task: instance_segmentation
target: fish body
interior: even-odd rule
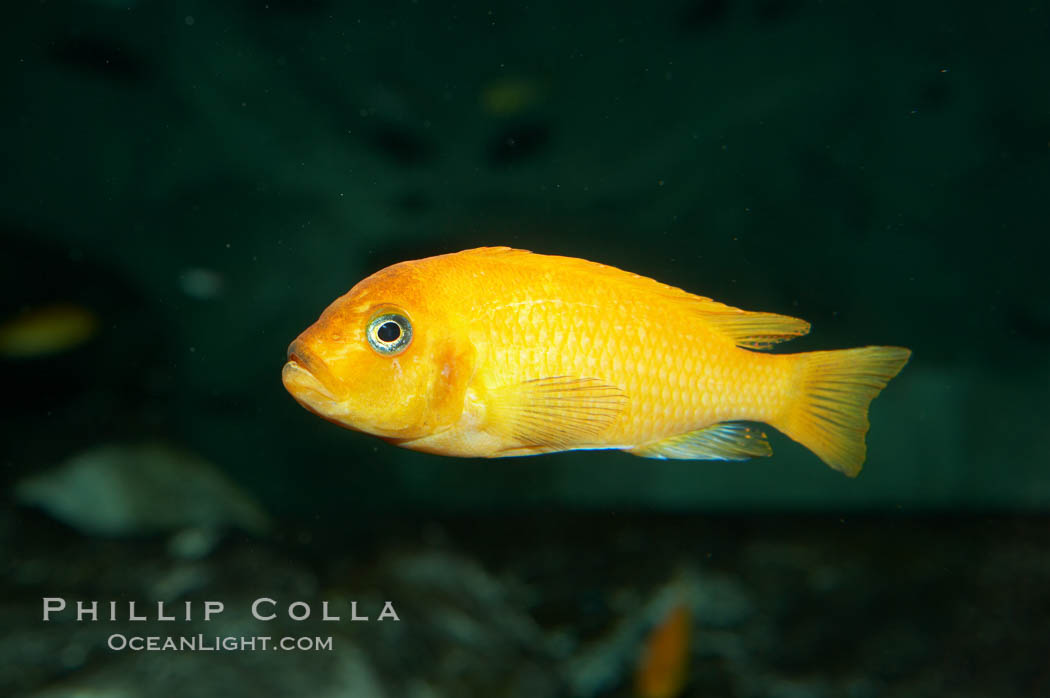
[[[893,346],[795,354],[766,354],[758,350],[807,333],[807,322],[777,314],[743,311],[622,270],[581,259],[543,255],[507,248],[481,248],[392,265],[366,278],[333,303],[290,345],[282,376],[285,387],[307,409],[342,426],[373,434],[404,447],[451,456],[503,457],[576,449],[619,449],[645,457],[738,460],[771,452],[766,436],[743,421],[771,424],[813,451],[832,467],[855,476],[864,460],[868,404],[907,361],[910,351]]]

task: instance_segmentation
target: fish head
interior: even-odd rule
[[[291,343],[281,377],[285,388],[304,408],[331,422],[397,442],[417,439],[440,432],[455,423],[462,413],[467,384],[473,372],[473,352],[463,324],[455,322],[455,313],[427,290],[434,288],[408,263],[402,263],[373,274],[332,303],[314,324],[305,330]]]

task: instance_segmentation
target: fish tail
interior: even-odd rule
[[[866,454],[865,436],[869,428],[868,411],[871,402],[908,361],[911,351],[905,348],[872,346],[852,349],[797,354],[795,397],[782,415],[770,424],[813,452],[832,468],[854,478],[860,471]]]

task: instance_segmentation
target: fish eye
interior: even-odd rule
[[[384,313],[373,318],[368,324],[366,334],[369,344],[378,353],[385,356],[394,356],[403,352],[411,342],[412,336],[412,327],[408,318],[398,313]]]
[[[396,341],[400,337],[401,333],[400,325],[392,321],[387,321],[381,325],[377,331],[377,336],[381,341],[389,343]]]

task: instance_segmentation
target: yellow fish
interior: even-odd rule
[[[526,110],[541,101],[544,90],[540,82],[532,79],[511,77],[495,81],[487,85],[480,94],[480,101],[484,111],[495,116],[510,116]]]
[[[0,325],[0,357],[22,359],[56,355],[80,346],[93,337],[98,329],[99,323],[97,316],[87,308],[67,303],[58,303],[30,309]]]
[[[691,624],[691,608],[685,603],[679,603],[652,630],[645,641],[635,676],[635,693],[638,698],[675,698],[680,695],[686,683],[690,646]]]
[[[740,460],[772,454],[766,435],[740,422],[765,422],[808,448],[833,468],[855,477],[864,462],[869,403],[906,363],[911,351],[893,346],[774,355],[756,351],[807,333],[806,321],[775,314],[740,310],[622,270],[588,261],[500,247],[476,249],[396,264],[367,277],[334,302],[290,346],[281,377],[286,388],[305,408],[339,425],[372,434],[405,448],[451,456],[502,457],[578,449],[618,449],[649,458]]]

